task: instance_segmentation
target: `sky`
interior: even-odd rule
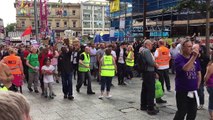
[[[7,24],[14,23],[16,22],[16,12],[14,6],[14,4],[15,0],[1,0],[0,3],[0,18],[2,18],[4,23],[5,28]],[[61,0],[64,2],[70,2],[74,3],[79,2],[88,1],[86,0]],[[49,2],[58,2],[58,0],[49,0]],[[101,0],[103,1],[105,0]]]

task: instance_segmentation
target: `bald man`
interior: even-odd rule
[[[144,43],[144,49],[140,52],[142,52],[142,59],[146,64],[147,65],[146,68],[143,73],[143,79],[141,95],[141,110],[145,110],[150,115],[156,115],[159,111],[154,107],[155,89],[155,70],[156,64],[154,60],[154,58],[151,52],[153,45],[151,44],[153,44],[150,40],[146,40]]]
[[[89,47],[85,47],[85,51],[82,53],[81,54],[79,59],[78,74],[79,79],[77,80],[76,91],[79,92],[80,92],[80,89],[82,85],[85,80],[86,76],[88,78],[87,93],[89,95],[94,94],[96,93],[92,91],[91,82],[90,64],[90,49]]]

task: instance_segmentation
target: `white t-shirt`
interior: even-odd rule
[[[96,48],[90,48],[90,56],[91,54],[90,59],[91,64],[92,63],[96,63],[97,62],[96,57],[97,56],[93,56],[91,55],[96,55],[97,53],[97,52]]]
[[[114,58],[116,58],[116,52],[112,50],[111,53]]]
[[[120,49],[120,55],[118,56],[119,58],[118,59],[118,63],[125,63],[123,57],[124,51],[121,47]]]
[[[43,79],[44,83],[47,83],[54,82],[54,80],[53,75],[44,75]],[[49,66],[44,65],[42,68],[42,70],[48,71],[52,71],[51,72],[55,70],[54,66],[51,65]]]
[[[178,51],[178,53],[181,53],[181,44],[178,44],[176,47],[176,48]]]

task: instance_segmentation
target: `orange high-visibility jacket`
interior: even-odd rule
[[[157,47],[158,55],[155,59],[155,61],[158,65],[159,67],[169,65],[169,64],[171,57],[169,56],[170,52],[168,48],[164,46],[162,46],[158,48]]]
[[[10,67],[11,72],[13,75],[18,74],[22,74],[21,67],[20,69],[22,62],[19,56],[17,56],[13,54],[12,55],[6,56],[3,58],[3,62],[8,65],[9,69]]]

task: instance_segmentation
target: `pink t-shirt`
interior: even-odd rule
[[[55,56],[54,56],[51,61],[51,65],[57,65],[58,63],[58,58],[59,54],[56,50],[55,52]]]

